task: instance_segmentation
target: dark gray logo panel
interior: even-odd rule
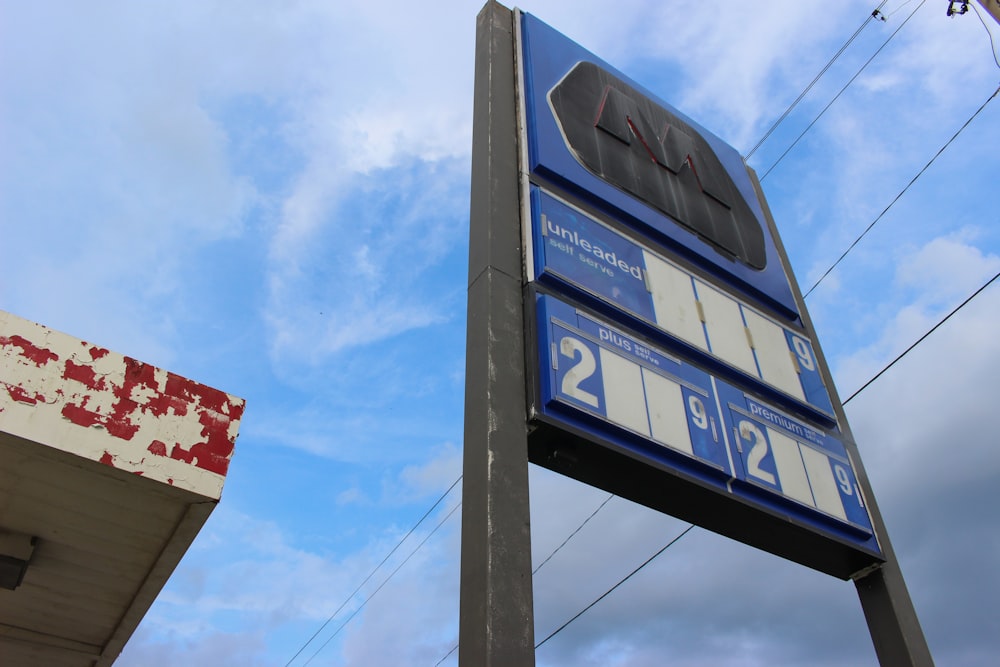
[[[681,119],[612,74],[590,62],[579,62],[548,95],[557,120],[572,151],[583,165],[593,173],[667,215],[723,252],[758,270],[766,267],[766,247],[761,226],[711,147],[701,135]]]

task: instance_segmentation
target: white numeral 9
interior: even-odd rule
[[[850,496],[853,494],[853,490],[848,472],[845,468],[838,464],[834,464],[833,469],[839,485],[841,489],[846,496]]]
[[[699,428],[706,431],[709,425],[708,417],[703,402],[697,396],[691,395],[688,399],[688,406],[691,414],[692,422]]]
[[[807,370],[812,371],[816,369],[814,360],[808,344],[804,339],[792,335],[791,339],[794,350],[801,366]]]

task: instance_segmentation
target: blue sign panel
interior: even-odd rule
[[[710,271],[721,280],[794,320],[799,315],[784,269],[739,152],[601,60],[530,15],[522,14],[521,26],[529,166],[533,179],[545,182],[587,202]]]
[[[681,345],[682,351],[706,354],[725,365],[721,368],[745,374],[784,401],[789,396],[815,410],[811,415],[831,425],[835,423],[831,401],[820,376],[811,344],[802,334],[768,318],[745,303],[724,294],[667,259],[593,218],[588,214],[534,185],[530,189],[534,274],[540,281],[574,293],[599,309],[610,307],[625,313],[612,315],[625,320],[634,328],[654,327],[652,335],[668,334],[667,344]],[[738,334],[732,336],[734,323]]]
[[[531,16],[521,14],[519,25],[526,143],[521,158],[528,166],[523,188],[526,273],[535,302],[528,323],[537,334],[538,363],[532,385],[532,461],[840,577],[848,577],[879,561],[881,554],[847,448],[844,444],[813,336],[802,319],[779,248],[739,153],[598,58]]]
[[[633,314],[651,322],[655,321],[652,298],[646,283],[646,271],[643,249],[622,235],[598,223],[587,215],[537,188],[531,187],[531,213],[536,255],[536,271],[545,272],[602,298]]]
[[[601,441],[613,443],[654,465],[670,469],[715,487],[718,493],[749,502],[853,542],[870,553],[879,551],[847,451],[835,432],[814,427],[607,322],[546,294],[538,297],[538,341],[542,411]]]
[[[610,423],[613,432],[631,448],[653,461],[669,463],[696,477],[716,479],[722,486],[734,473],[712,377],[707,373],[647,344],[628,334],[551,297],[539,299],[540,342],[542,368],[550,369],[542,378],[543,406],[591,430]]]

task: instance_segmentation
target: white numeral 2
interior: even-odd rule
[[[741,420],[739,424],[739,432],[741,439],[753,443],[747,458],[748,473],[775,486],[776,482],[775,475],[760,468],[761,462],[768,452],[767,441],[757,425],[747,420]]]
[[[590,349],[578,339],[566,336],[560,340],[560,351],[562,355],[575,360],[575,353],[580,352],[580,361],[566,371],[561,384],[561,391],[566,395],[582,402],[595,408],[599,408],[599,401],[597,396],[580,388],[580,384],[592,375],[596,369],[596,360]]]

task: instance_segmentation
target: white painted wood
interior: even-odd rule
[[[603,378],[607,417],[611,421],[648,437],[650,433],[645,397],[640,366],[602,347],[600,351],[600,361]]]
[[[783,328],[753,311],[744,308],[743,312],[753,340],[761,377],[764,381],[805,402],[805,396],[797,370]]]
[[[703,350],[708,350],[704,332],[704,328],[699,315],[691,276],[649,252],[643,251],[648,281],[652,297],[656,322],[662,328],[673,335]]]
[[[687,413],[685,409],[683,395],[680,385],[648,369],[643,369],[642,373],[645,384],[652,438],[661,443],[690,455],[694,454],[688,427]]]
[[[802,459],[799,452],[799,445],[797,441],[779,431],[769,428],[767,430],[783,494],[791,498],[811,506],[815,505]]]
[[[848,520],[843,506],[836,479],[832,470],[829,458],[823,453],[806,446],[802,446],[802,455],[818,508],[843,520]]]
[[[724,361],[753,376],[758,376],[753,354],[746,336],[739,303],[735,300],[704,283],[696,280],[695,284],[698,297],[705,313],[707,334],[712,353]]]

